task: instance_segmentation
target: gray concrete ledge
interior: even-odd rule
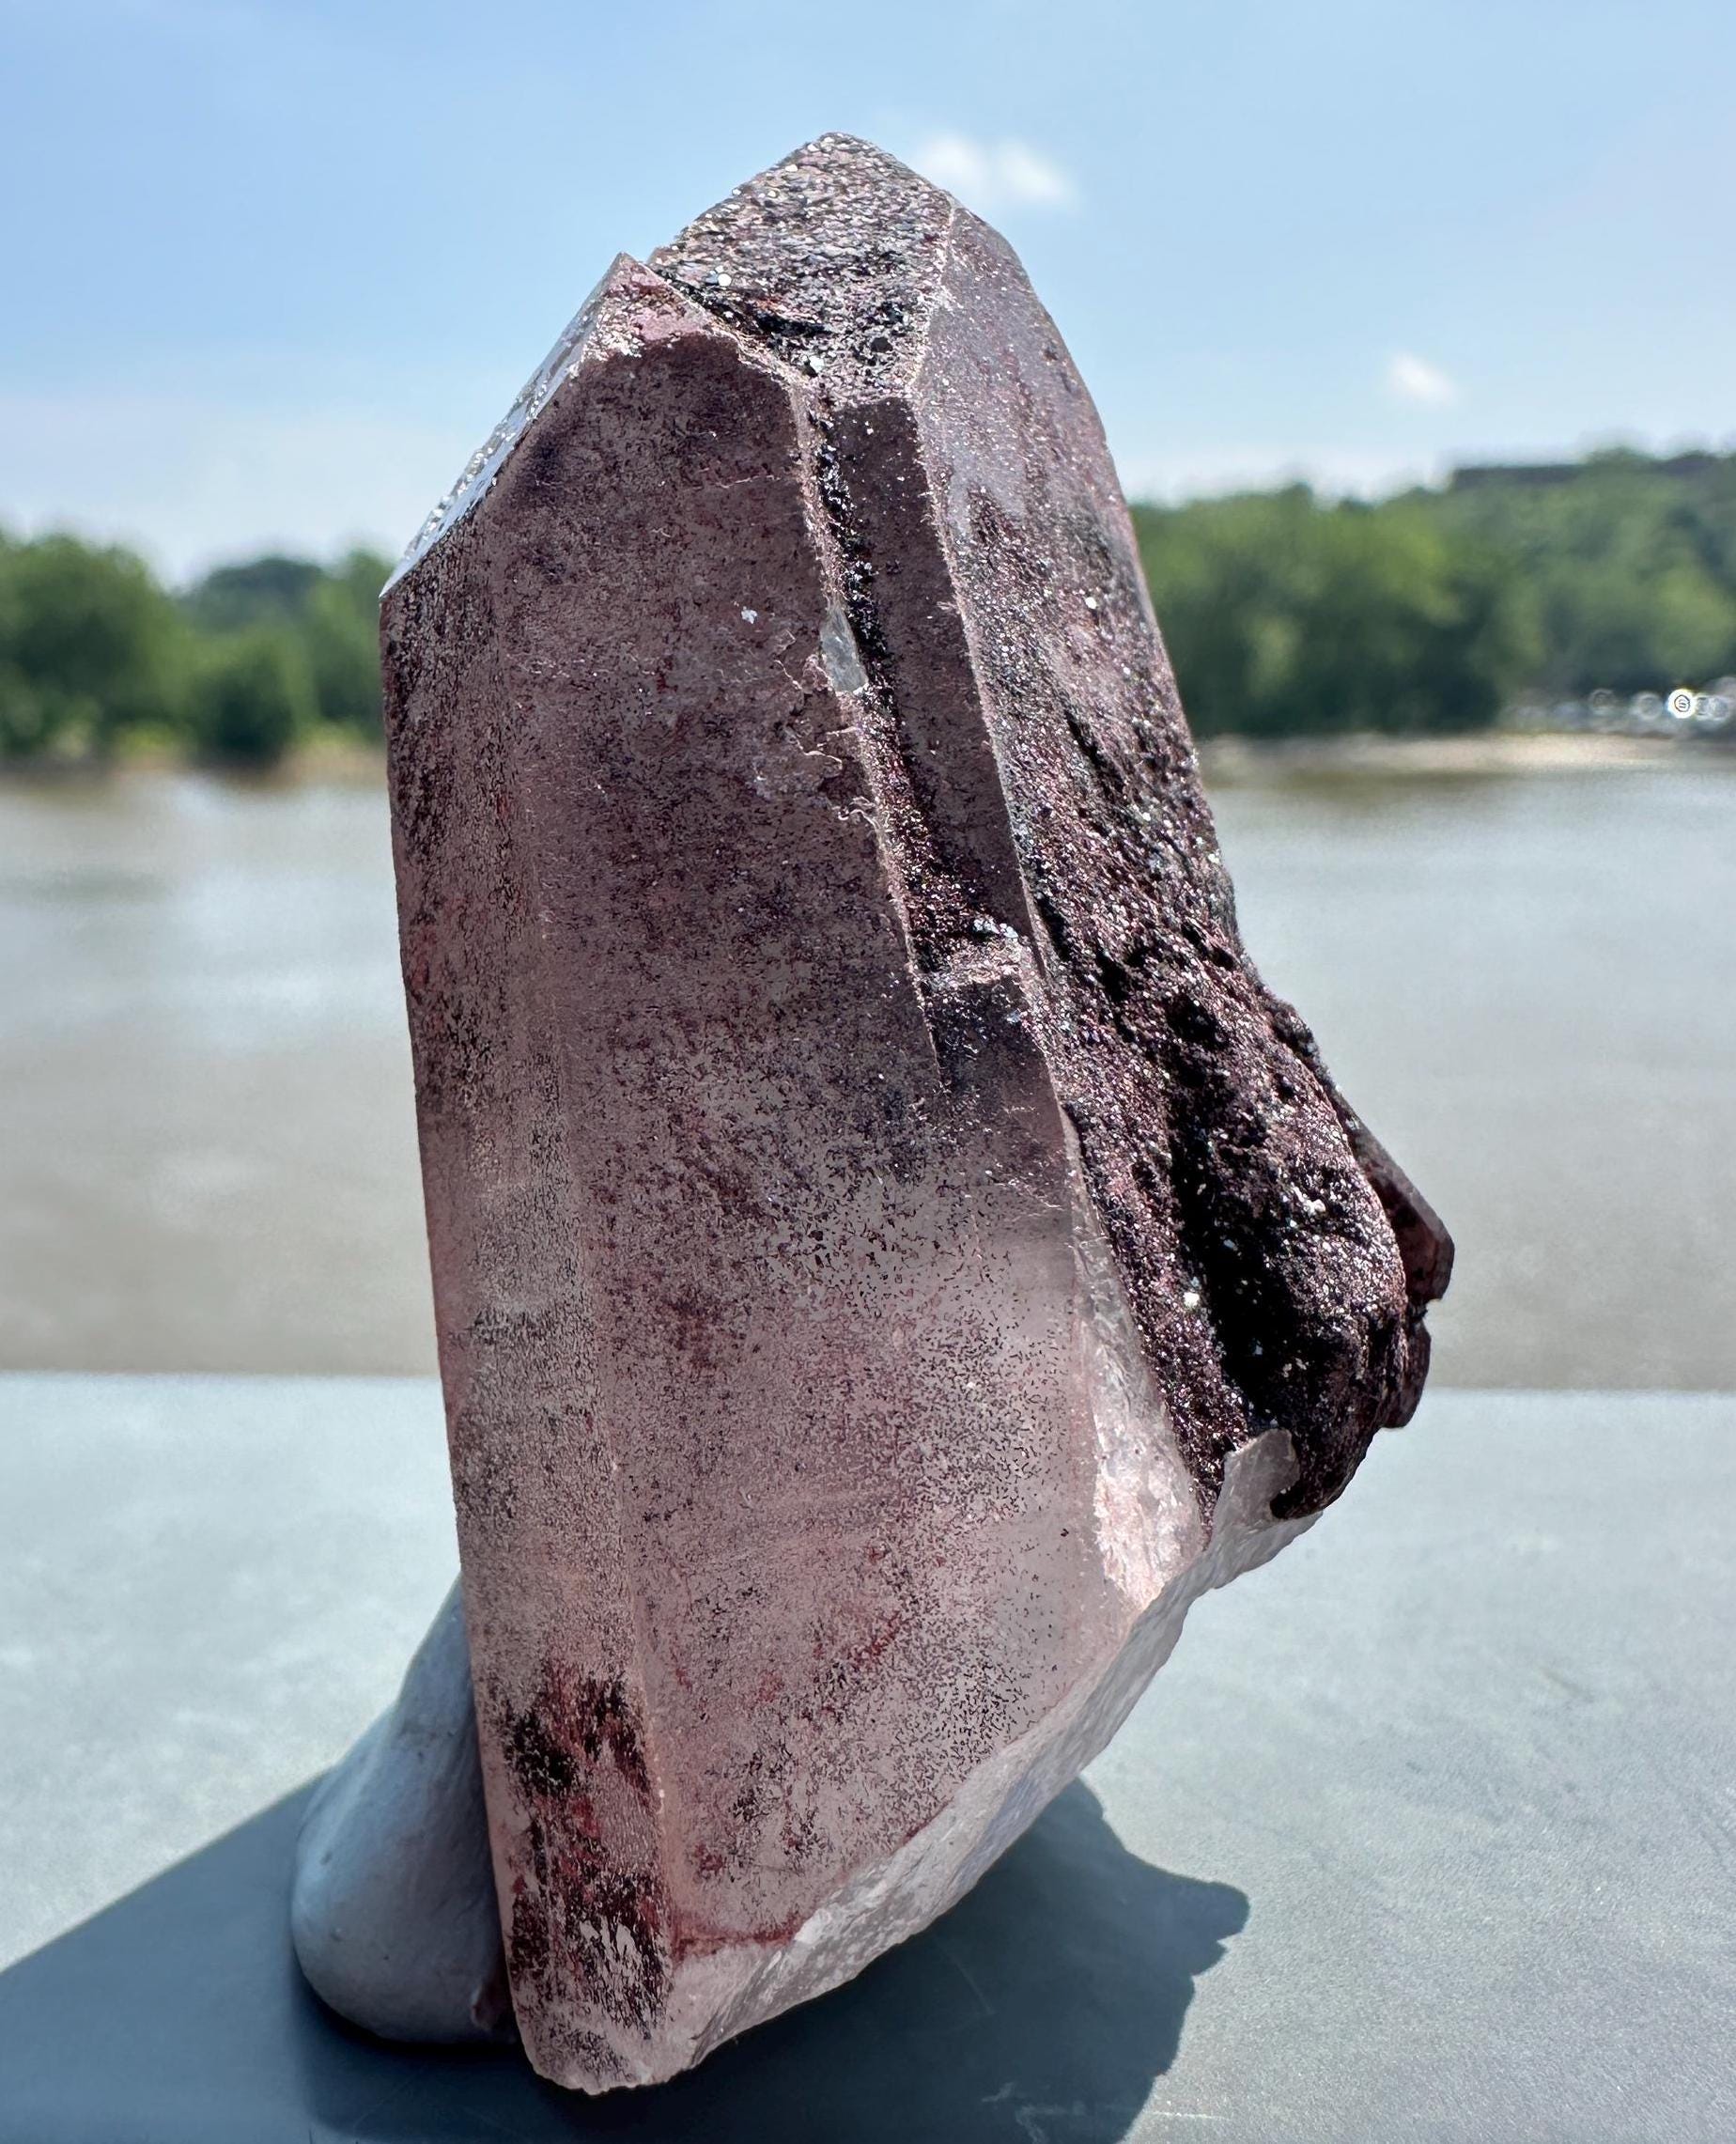
[[[389,1697],[456,1564],[435,1388],[419,1380],[0,1377],[0,2144],[290,2144],[628,2136],[1108,2144],[1197,2133],[1224,2140],[1726,2139],[1736,2133],[1736,1857],[1730,1788],[1736,1777],[1736,1396],[1437,1393],[1409,1431],[1382,1438],[1350,1496],[1275,1564],[1199,1607],[1176,1656],[1111,1749],[954,1914],[840,1993],[741,2042],[675,2086],[597,2105],[541,2088],[516,2055],[433,2056],[383,2048],[338,2027],[298,1983],[283,1930],[284,1893],[301,1789]]]

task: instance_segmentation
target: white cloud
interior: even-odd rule
[[[1017,139],[984,142],[954,132],[931,134],[911,155],[910,162],[930,179],[956,194],[968,206],[988,214],[1018,207],[1062,209],[1076,204],[1079,190],[1071,176],[1045,153]]]
[[[1411,352],[1399,351],[1390,358],[1387,371],[1387,386],[1397,399],[1420,405],[1440,407],[1451,404],[1459,398],[1459,389],[1456,382],[1437,366]]]

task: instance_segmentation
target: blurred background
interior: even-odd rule
[[[1470,1385],[1736,1387],[1729,1216],[1736,1169],[1736,296],[1728,272],[1736,17],[1712,5],[1257,4],[666,5],[651,12],[530,0],[505,12],[425,0],[0,0],[7,327],[0,368],[0,1368],[392,1372],[432,1368],[432,1342],[380,754],[374,609],[387,565],[618,249],[642,255],[741,179],[829,128],[877,138],[1004,228],[1101,402],[1206,769],[1254,956],[1312,1022],[1343,1085],[1454,1227],[1460,1272],[1438,1321],[1437,1375]]]

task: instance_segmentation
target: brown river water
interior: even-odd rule
[[[1459,1277],[1437,1316],[1436,1375],[1450,1383],[1506,1386],[1736,1388],[1736,759],[1683,752],[1674,763],[1480,774],[1242,770],[1214,788],[1248,940],[1272,983],[1300,1004],[1354,1101],[1436,1203],[1459,1238]],[[0,785],[0,1368],[313,1372],[426,1370],[432,1344],[382,791],[371,784],[226,785],[196,775],[132,775],[95,784]]]

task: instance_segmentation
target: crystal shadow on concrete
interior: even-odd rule
[[[389,2048],[342,2025],[305,1990],[284,1935],[284,1890],[308,1790],[287,1797],[0,1975],[0,2144],[117,2144],[172,2136],[178,2144],[451,2144],[504,2136],[523,2143],[594,2136],[771,2140],[780,2137],[1018,2139],[1025,2112],[1065,2108],[1068,2138],[1108,2144],[1125,2136],[1177,2051],[1194,1984],[1248,1920],[1248,1899],[1234,1888],[1155,1869],[1121,1845],[1090,1788],[1076,1782],[957,1909],[842,1989],[724,2049],[699,2073],[602,2103],[581,2101],[538,2081],[518,2050],[464,2052]]]

